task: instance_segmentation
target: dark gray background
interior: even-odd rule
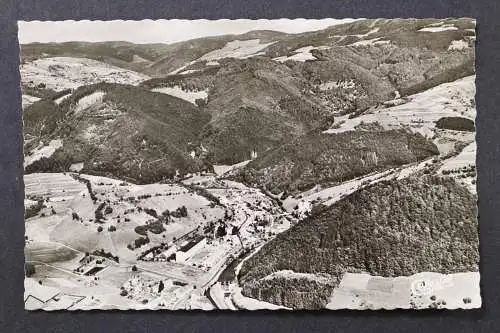
[[[499,109],[500,103],[498,65],[500,57],[500,7],[495,0],[476,1],[458,0],[395,0],[377,1],[355,0],[285,0],[272,2],[239,0],[126,1],[100,0],[71,1],[57,0],[0,0],[0,248],[0,333],[59,332],[69,333],[78,332],[239,332],[420,332],[486,332],[491,333],[500,331],[500,188]],[[208,18],[283,18],[363,17],[367,18],[426,17],[475,17],[478,23],[477,68],[477,104],[478,174],[481,247],[481,263],[483,306],[482,310],[464,311],[457,310],[429,311],[397,311],[277,312],[147,312],[90,311],[44,313],[23,311],[23,250],[24,242],[22,160],[22,125],[18,65],[17,20],[112,19]]]

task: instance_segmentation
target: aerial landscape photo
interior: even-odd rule
[[[468,18],[443,18],[439,19],[205,20],[19,22],[19,33],[24,151],[25,261],[24,302],[26,310],[286,310],[469,309],[481,307],[476,178],[476,143],[475,62],[476,20]]]

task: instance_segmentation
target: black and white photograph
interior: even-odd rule
[[[475,68],[476,20],[470,18],[390,19],[347,18],[343,19],[76,21],[18,21],[24,148],[25,265],[24,302],[25,310],[284,310],[475,309],[481,307],[476,169],[476,137]]]

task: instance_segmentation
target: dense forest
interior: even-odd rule
[[[326,134],[316,131],[268,152],[251,162],[232,178],[254,186],[263,187],[274,193],[304,191],[318,184],[341,182],[376,171],[380,171],[390,168],[422,160],[438,154],[436,146],[419,134],[411,133],[404,130],[394,130],[388,131],[378,130],[376,131],[352,131],[335,134]]]
[[[245,262],[239,276],[245,294],[281,304],[269,290],[280,290],[280,280],[261,280],[266,276],[279,270],[291,270],[295,272],[329,274],[338,279],[345,272],[367,272],[371,274],[390,277],[410,275],[424,271],[447,273],[474,271],[478,269],[478,242],[476,197],[451,178],[426,176],[418,178],[384,181],[356,192],[333,205],[318,211],[265,245],[258,253]],[[324,301],[323,294],[311,289],[308,291]],[[300,307],[300,303],[289,301],[284,306]]]

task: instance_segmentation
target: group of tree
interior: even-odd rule
[[[188,212],[186,207],[184,205],[180,207],[179,207],[174,211],[170,212],[170,215],[177,218],[186,217],[188,216]]]
[[[155,234],[159,234],[165,231],[165,229],[161,221],[159,220],[151,220],[153,221],[149,221],[144,225],[136,226],[134,230],[137,234],[144,236],[147,236],[147,232],[149,231]]]
[[[112,260],[118,263],[119,263],[119,258],[118,256],[114,256],[111,252],[107,252],[103,249],[99,249],[101,250],[96,250],[91,253],[94,255],[104,257]]]
[[[104,223],[104,216],[103,211],[106,206],[106,204],[107,203],[103,202],[96,208],[95,213],[95,222],[98,223]]]
[[[138,248],[150,242],[149,238],[147,236],[145,237],[140,237],[134,240],[135,241],[131,244],[128,244],[127,247],[129,250],[133,250]]]
[[[475,130],[475,125],[473,120],[467,118],[461,117],[443,117],[436,121],[436,128],[442,129],[446,129],[459,131],[463,131],[474,132]]]
[[[24,218],[27,219],[38,215],[39,212],[44,208],[46,208],[45,204],[43,199],[38,199],[36,203],[36,204],[33,205],[25,209],[25,211]]]

